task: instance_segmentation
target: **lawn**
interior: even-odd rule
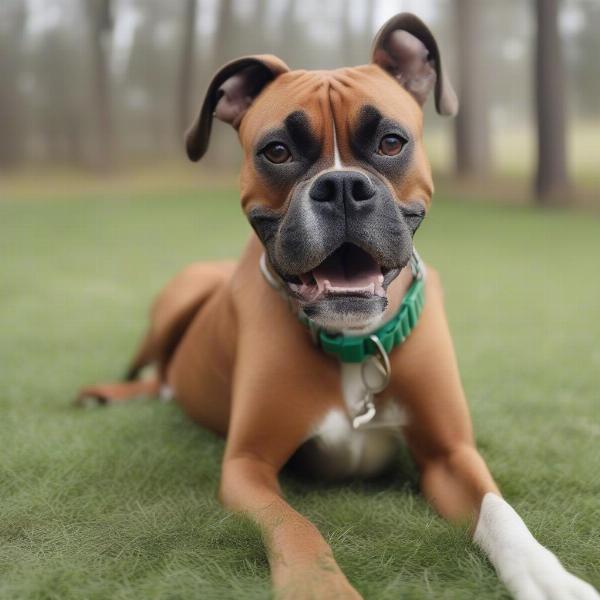
[[[233,189],[221,186],[205,192],[185,185],[168,190],[96,190],[78,195],[18,198],[4,193],[0,208],[0,599],[84,599],[264,598],[269,596],[268,569],[259,537],[250,525],[222,511],[216,499],[223,442],[189,422],[175,406],[149,400],[107,409],[74,409],[70,402],[79,385],[119,375],[143,329],[149,302],[162,283],[190,260],[237,255],[248,232]],[[440,194],[416,241],[423,256],[440,270],[445,283],[448,311],[480,447],[502,489],[533,531],[574,573],[600,586],[600,220],[596,216],[459,202]],[[334,487],[308,484],[286,476],[283,487],[292,504],[319,526],[349,578],[366,599],[495,599],[508,597],[484,557],[470,545],[466,531],[448,526],[433,514],[414,490],[414,479],[400,468],[392,478]]]

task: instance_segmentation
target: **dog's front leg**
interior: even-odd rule
[[[590,585],[571,574],[564,568],[555,555],[537,541],[516,512],[489,483],[491,479],[483,460],[474,447],[466,445],[425,460],[421,460],[421,486],[424,494],[436,509],[445,517],[451,520],[473,520],[476,525],[473,532],[473,540],[485,553],[502,581],[517,600],[599,600],[600,596]]]
[[[220,497],[225,507],[249,516],[260,528],[266,547],[274,584],[278,596],[302,599],[356,599],[361,597],[351,586],[335,561],[331,550],[315,526],[290,506],[282,496],[278,481],[278,473],[314,427],[331,407],[342,405],[338,365],[315,350],[299,324],[288,315],[286,306],[281,302],[268,311],[256,311],[246,319],[242,319],[233,385],[231,413],[222,473]],[[291,320],[280,325],[278,318]],[[296,335],[288,335],[291,327]]]
[[[489,558],[501,579],[517,600],[598,600],[600,596],[591,586],[567,572],[555,556],[535,540],[519,516],[501,496],[483,460],[474,445],[471,422],[445,317],[440,283],[435,273],[431,271],[427,284],[427,298],[421,321],[407,342],[395,356],[392,371],[396,378],[397,393],[408,410],[410,422],[405,437],[421,472],[421,487],[425,496],[441,515],[451,520],[471,520],[476,524],[473,539]]]
[[[353,589],[337,564],[330,548],[315,526],[295,510],[283,499],[279,488],[275,467],[256,456],[247,455],[228,458],[224,461],[220,497],[224,505],[229,509],[249,516],[260,528],[267,552],[274,587],[278,598],[319,599],[323,598],[360,599],[360,595]]]

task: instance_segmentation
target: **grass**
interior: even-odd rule
[[[195,259],[236,255],[249,232],[232,189],[221,186],[202,191],[185,186],[168,190],[97,190],[64,198],[46,191],[24,199],[5,192],[0,210],[0,599],[268,598],[268,569],[259,536],[250,525],[225,513],[215,500],[223,442],[189,422],[175,406],[147,400],[109,409],[74,410],[69,402],[79,385],[118,375],[143,329],[150,298],[177,269]],[[587,215],[458,202],[440,195],[416,242],[423,255],[441,271],[445,284],[449,316],[481,449],[504,492],[542,542],[554,550],[570,569],[600,587],[600,277],[600,220]],[[339,486],[310,485],[286,476],[283,486],[292,504],[318,524],[352,583],[368,599],[499,599],[508,597],[486,560],[469,544],[466,533],[439,520],[415,492],[412,479],[400,471],[389,479]]]

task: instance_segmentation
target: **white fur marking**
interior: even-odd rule
[[[343,169],[343,165],[341,161],[337,139],[337,133],[334,119],[332,121],[333,133],[334,155],[334,164],[333,168],[337,170],[339,169]]]
[[[352,427],[350,415],[354,415],[361,408],[365,390],[361,375],[361,364],[341,363],[341,381],[343,395],[347,411],[336,409],[329,411],[311,434],[310,438],[317,438],[319,445],[324,452],[342,453],[345,460],[338,465],[341,475],[370,476],[378,473],[388,464],[398,450],[402,437],[401,430],[408,422],[406,414],[394,398],[377,404],[377,413],[372,422],[356,430]]]
[[[522,520],[510,505],[496,494],[488,493],[483,498],[479,519],[473,538],[475,543],[480,546],[496,569],[498,575],[516,600],[599,600],[600,596],[590,585],[566,571],[554,554],[537,542]]]
[[[350,415],[354,415],[360,411],[364,398],[365,390],[361,375],[362,363],[346,363],[342,362],[340,366],[341,376],[341,383],[342,391],[345,403]]]
[[[159,399],[163,402],[170,402],[175,396],[173,388],[169,384],[165,383],[161,385],[159,392]]]
[[[334,409],[327,414],[324,419],[319,425],[315,433],[322,443],[324,447],[332,449],[343,447],[347,461],[346,467],[353,473],[357,472],[364,444],[364,437],[353,435],[353,429],[347,415],[341,410]]]
[[[353,416],[361,411],[366,391],[362,377],[362,363],[341,363],[340,367],[341,371],[341,384],[343,396],[349,415]],[[407,414],[399,405],[396,399],[389,399],[378,406],[376,415],[373,421],[368,425],[362,427],[361,430],[374,429],[393,429],[398,431],[408,423]]]

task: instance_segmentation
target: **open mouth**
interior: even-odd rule
[[[385,298],[387,286],[398,273],[400,269],[390,269],[383,267],[367,252],[353,244],[344,243],[314,269],[298,276],[285,278],[291,291],[303,302],[309,303],[328,297],[339,297],[344,296],[364,298],[378,297]]]

